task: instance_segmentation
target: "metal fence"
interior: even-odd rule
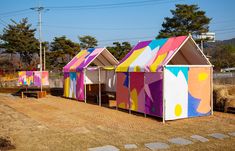
[[[225,73],[214,73],[213,76],[213,80],[214,84],[226,84],[235,85],[235,72],[229,72]]]

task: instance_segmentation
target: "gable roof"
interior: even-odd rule
[[[202,58],[203,62],[200,64],[210,64],[205,56],[200,50],[200,49],[193,40],[191,36],[177,36],[179,37],[166,38],[140,42],[122,59],[116,69],[116,72],[155,72],[161,70],[162,66],[168,64],[170,60],[174,57],[185,43],[189,41],[193,41],[195,43],[190,43],[197,46],[192,47],[202,55],[198,56],[198,57]],[[192,58],[187,58],[190,59],[194,59]]]
[[[105,48],[88,48],[90,49],[82,50],[67,64],[67,65],[63,67],[63,72],[72,72],[81,71],[85,68],[89,66],[92,62],[97,65],[100,66],[111,66],[116,65],[119,63],[113,55]]]

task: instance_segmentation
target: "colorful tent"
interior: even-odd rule
[[[108,90],[112,91],[113,87],[115,87],[116,82],[115,77],[115,72],[114,68],[118,63],[118,62],[112,54],[105,48],[88,48],[90,49],[80,51],[63,69],[64,75],[64,96],[69,98],[73,98],[79,100],[85,100],[86,102],[86,94],[87,90],[86,85],[90,85],[89,86],[90,89],[91,85],[98,84],[99,86],[99,102],[101,102],[101,85],[105,85],[105,89]]]
[[[163,121],[198,116],[210,115],[212,110],[212,85],[212,78],[211,78],[213,69],[211,64],[197,45],[191,36],[180,36],[178,37],[167,38],[140,42],[122,59],[116,69],[117,79],[117,88],[116,92],[117,98],[117,106],[121,108],[163,118]]]

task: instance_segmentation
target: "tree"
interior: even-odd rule
[[[204,11],[198,9],[200,8],[196,5],[176,4],[176,6],[175,10],[171,10],[171,12],[173,16],[172,18],[166,17],[165,16],[165,20],[162,24],[163,29],[161,29],[157,38],[165,38],[175,36],[188,35],[189,33],[193,36],[196,36],[202,33],[205,33],[209,31],[209,24],[211,20],[211,18],[209,18],[206,16]]]
[[[123,43],[117,42],[113,42],[113,45],[115,45],[111,47],[107,47],[107,48],[114,56],[118,60],[122,59],[132,48],[130,43],[128,42],[121,42]]]
[[[80,50],[80,46],[79,44],[74,42],[69,39],[66,38],[66,36],[62,36],[60,37],[55,37],[53,41],[50,46],[51,46],[51,48],[50,52],[47,53],[48,59],[47,57],[48,62],[47,64],[53,67],[50,68],[61,68],[67,64]]]
[[[220,70],[221,68],[225,68],[234,67],[235,65],[235,47],[231,45],[225,44],[221,44],[217,46],[214,49],[214,53],[212,55],[212,60],[211,60],[213,65],[215,66],[215,69]]]
[[[0,35],[0,39],[2,40],[0,47],[6,51],[3,52],[11,54],[18,53],[20,56],[21,63],[22,61],[27,69],[29,67],[32,60],[34,54],[39,51],[38,45],[39,43],[37,39],[35,37],[35,33],[36,29],[32,29],[31,26],[31,24],[29,24],[27,18],[24,18],[18,23],[13,20],[11,20],[13,24],[9,24],[6,28],[3,29],[3,33],[4,34]]]
[[[80,45],[82,49],[85,49],[92,48],[96,47],[98,42],[97,41],[95,37],[90,36],[86,35],[87,36],[83,36],[79,37]]]

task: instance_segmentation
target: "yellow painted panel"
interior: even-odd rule
[[[156,60],[150,65],[150,70],[151,72],[155,72],[160,64],[163,62],[167,55],[167,52],[163,54],[158,56]]]
[[[136,50],[122,63],[117,67],[116,71],[119,72],[127,72],[128,70],[128,68],[135,59],[143,52],[146,47],[144,47],[144,48]]]
[[[131,104],[132,102],[131,106],[131,110],[136,111],[137,111],[138,107],[138,96],[136,88],[135,90],[134,88],[131,92]]]
[[[69,91],[70,79],[68,76],[64,81],[64,95],[65,97],[69,97]]]

